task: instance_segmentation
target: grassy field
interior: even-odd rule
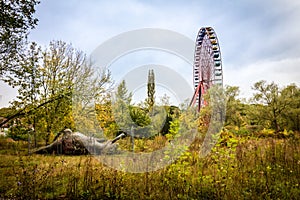
[[[109,168],[105,166],[92,156],[66,156],[44,155],[26,155],[26,143],[19,143],[6,139],[1,139],[0,170],[0,199],[132,199],[300,199],[300,139],[298,135],[287,139],[261,138],[249,138],[231,137],[225,141],[221,141],[206,158],[198,158],[199,145],[197,141],[175,162],[169,166],[158,171],[145,173],[126,173]]]

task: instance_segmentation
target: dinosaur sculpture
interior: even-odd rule
[[[112,140],[98,139],[99,138],[90,137],[78,132],[73,132],[69,129],[65,129],[65,130],[57,135],[54,140],[52,144],[39,148],[32,153],[43,154],[53,154],[76,155],[97,154],[97,155],[104,154],[114,154],[119,153],[118,146],[115,142],[122,138],[126,136],[125,133],[122,133]]]

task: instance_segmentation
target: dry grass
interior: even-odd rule
[[[16,144],[10,146],[11,150],[2,151],[0,158],[0,198],[27,199],[300,199],[300,146],[299,137],[287,139],[275,139],[271,138],[257,139],[237,139],[235,144],[229,142],[225,145],[218,145],[208,157],[200,159],[195,149],[186,152],[176,162],[161,170],[147,173],[137,174],[121,172],[107,167],[91,156],[58,156],[50,155],[46,156],[36,155],[25,156],[26,150],[20,152],[18,148],[24,148],[24,145],[20,147]],[[160,145],[145,141],[147,148],[156,147]],[[157,141],[164,142],[160,137]]]

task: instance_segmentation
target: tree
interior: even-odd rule
[[[172,126],[171,125],[177,124],[179,116],[180,116],[180,109],[178,107],[174,106],[173,106],[165,105],[167,106],[163,106],[166,111],[166,114],[165,121],[162,128],[161,129],[160,133],[163,135],[165,135],[169,133]]]
[[[65,128],[65,127],[76,128],[83,131],[85,126],[94,126],[91,115],[95,114],[94,104],[90,103],[96,103],[101,96],[105,91],[105,84],[110,81],[110,74],[105,71],[97,72],[92,68],[92,63],[89,62],[83,52],[76,49],[71,45],[61,41],[51,41],[48,49],[43,52],[42,64],[40,70],[42,74],[42,86],[41,99],[43,101],[61,96],[64,97],[50,103],[43,109],[47,135],[46,138],[46,142],[49,142],[49,137],[52,133],[56,133]]]
[[[37,25],[38,19],[33,16],[35,12],[35,6],[40,2],[37,0],[30,0],[32,1],[24,0],[0,0],[0,56],[0,78],[7,72],[12,74],[18,71],[21,67],[18,62],[24,54],[24,44],[26,44],[26,40],[30,29],[32,29]]]
[[[281,91],[281,95],[284,100],[286,107],[285,111],[282,113],[283,117],[283,122],[285,130],[286,129],[298,131],[300,131],[300,88],[295,85],[296,84],[291,84],[286,87]]]
[[[155,81],[154,70],[152,69],[153,70],[149,70],[148,75],[147,92],[148,97],[146,101],[146,102],[148,106],[149,111],[151,111],[155,103]]]
[[[107,71],[97,72],[93,69],[91,64],[86,58],[84,53],[61,41],[51,41],[48,48],[42,51],[33,44],[31,50],[28,54],[28,59],[22,60],[22,69],[14,75],[15,80],[10,82],[19,88],[19,101],[13,103],[18,111],[6,119],[8,120],[19,117],[25,118],[28,125],[34,124],[35,131],[38,131],[48,144],[52,135],[59,132],[66,127],[71,128],[75,128],[74,122],[88,122],[82,126],[86,126],[89,123],[87,116],[84,115],[84,108],[91,108],[89,104],[91,99],[97,101],[106,90],[105,84],[110,82],[110,75]],[[80,121],[78,118],[80,115]]]
[[[37,45],[36,43],[32,43],[28,51],[27,50],[26,56],[20,63],[22,67],[19,71],[15,73],[15,79],[10,81],[11,84],[18,87],[18,94],[17,98],[21,101],[14,101],[14,107],[19,108],[24,108],[25,120],[27,127],[27,131],[33,133],[34,143],[34,147],[38,146],[37,145],[36,124],[37,120],[36,115],[36,111],[28,113],[32,108],[38,105],[38,100],[40,92],[41,81],[40,80],[40,74],[38,70],[41,53],[41,49]]]
[[[243,105],[239,99],[238,100],[238,96],[240,92],[239,87],[235,86],[227,86],[225,87],[226,105],[226,113],[225,124],[227,125],[231,125],[241,127],[241,125],[245,122],[244,115]]]
[[[110,97],[111,96],[107,95],[104,100],[101,104],[96,104],[95,106],[97,119],[103,132],[106,137],[111,138],[115,137],[116,136],[115,133],[117,130],[117,126],[114,120],[112,110],[112,102],[110,101]]]
[[[257,91],[254,95],[253,99],[255,104],[260,104],[263,106],[256,107],[260,109],[259,112],[259,116],[256,116],[270,122],[270,128],[273,128],[276,132],[280,131],[281,127],[280,126],[280,122],[283,112],[285,112],[287,104],[286,103],[280,94],[280,90],[278,86],[278,85],[273,82],[269,84],[265,81],[263,80],[254,84],[253,89]]]
[[[149,125],[151,121],[150,117],[148,115],[147,110],[142,108],[138,106],[130,106],[130,115],[132,120],[135,124],[136,125],[140,127],[144,127]]]
[[[126,83],[124,79],[118,86],[115,95],[115,100],[112,106],[113,115],[118,127],[123,131],[129,131],[134,124],[131,118],[130,114],[130,110],[132,97],[132,93],[129,93],[126,87]]]

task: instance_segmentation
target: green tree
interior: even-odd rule
[[[109,138],[113,138],[117,135],[115,134],[118,130],[116,123],[114,120],[113,114],[112,111],[112,104],[110,95],[108,94],[109,95],[105,96],[104,101],[100,103],[102,104],[97,104],[95,105],[97,118],[98,121],[102,130],[103,130],[104,135]]]
[[[80,130],[87,130],[82,128],[90,126],[94,127],[96,122],[94,121],[95,111],[94,105],[101,97],[101,96],[105,91],[105,84],[110,81],[110,74],[105,71],[97,72],[92,68],[92,63],[89,62],[83,52],[76,49],[69,44],[61,41],[52,41],[47,49],[43,52],[42,63],[40,70],[42,74],[42,85],[41,100],[46,101],[49,99],[56,99],[43,108],[46,133],[46,142],[48,142],[51,134],[56,133],[65,127],[74,128],[76,122],[76,128]]]
[[[18,71],[21,67],[18,63],[24,54],[24,46],[26,43],[27,37],[29,30],[34,28],[37,25],[38,19],[33,16],[35,12],[35,6],[40,2],[37,0],[30,0],[32,1],[24,0],[0,0],[0,63],[0,78],[6,73],[13,74]]]
[[[81,51],[76,51],[72,46],[60,41],[53,41],[49,43],[49,47],[42,52],[42,63],[39,69],[41,74],[41,101],[46,101],[49,99],[56,99],[53,101],[48,103],[42,110],[43,117],[39,120],[43,120],[45,127],[43,127],[45,132],[47,133],[45,137],[46,143],[48,143],[51,135],[58,132],[66,126],[72,128],[69,120],[67,119],[71,116],[72,106],[71,98],[73,86],[75,79],[75,75],[77,71],[80,71],[80,68],[85,65],[84,55]],[[60,96],[62,98],[57,98]]]
[[[296,84],[293,84],[289,85],[282,90],[281,93],[282,98],[284,98],[284,103],[286,106],[286,108],[284,112],[282,113],[283,117],[283,125],[285,129],[300,131],[300,88],[295,85]]]
[[[178,107],[174,106],[166,106],[162,107],[166,110],[166,114],[164,123],[162,128],[161,129],[160,133],[163,135],[170,133],[173,135],[174,132],[173,132],[170,130],[175,127],[172,125],[178,125],[178,119],[180,115],[180,109]]]
[[[113,115],[118,127],[122,130],[125,131],[129,131],[134,124],[131,118],[130,114],[130,110],[132,98],[132,93],[129,93],[126,87],[126,83],[124,79],[118,86],[116,91],[115,94],[115,100],[112,106]]]
[[[146,100],[149,111],[151,111],[152,110],[155,103],[155,79],[154,70],[152,69],[153,70],[149,70],[148,75],[147,92],[147,96],[148,94],[147,100]]]
[[[261,106],[257,106],[259,112],[257,117],[269,123],[265,123],[270,125],[269,129],[270,128],[274,129],[276,132],[280,131],[281,127],[280,126],[280,121],[283,113],[285,112],[287,104],[286,103],[280,94],[280,90],[278,86],[278,85],[273,82],[269,84],[266,81],[262,80],[254,84],[253,89],[257,91],[254,95],[253,99],[254,103],[263,105]]]
[[[1,124],[5,123],[9,120],[22,117],[27,119],[27,124],[30,125],[34,124],[34,130],[39,132],[39,135],[45,139],[47,144],[50,140],[50,136],[60,131],[66,127],[71,128],[75,128],[74,120],[77,122],[84,122],[84,124],[76,124],[76,128],[85,127],[89,124],[94,123],[85,113],[90,114],[91,107],[94,111],[94,104],[90,105],[92,99],[98,101],[106,90],[106,83],[110,82],[110,73],[105,71],[101,72],[95,72],[83,52],[76,49],[62,41],[52,41],[47,48],[42,51],[33,44],[31,50],[28,54],[28,59],[23,61],[22,68],[15,76],[16,80],[12,83],[19,88],[19,101],[14,102],[17,112],[10,116],[5,122],[1,122]]]
[[[138,106],[130,106],[130,115],[132,120],[135,124],[136,125],[142,127],[149,125],[151,121],[150,117],[148,115],[147,110],[142,108]]]
[[[36,125],[35,111],[33,108],[38,105],[38,95],[40,94],[39,90],[40,86],[40,75],[38,71],[38,63],[41,57],[41,51],[39,47],[35,43],[31,43],[28,50],[24,54],[18,64],[20,65],[20,69],[13,74],[4,79],[13,87],[18,87],[18,93],[17,100],[12,103],[13,109],[20,112],[12,112],[8,114],[9,119],[11,115],[17,117],[23,117],[23,119],[19,121],[19,125],[22,125],[22,134],[27,132],[33,133],[34,137],[34,146],[36,146],[36,129],[35,125]]]
[[[14,107],[19,108],[24,108],[24,115],[25,119],[24,120],[26,124],[28,132],[33,133],[34,143],[34,147],[38,146],[37,145],[36,124],[37,120],[36,115],[37,110],[32,110],[32,108],[36,107],[38,104],[41,82],[41,78],[40,74],[38,70],[40,57],[41,55],[41,51],[39,47],[38,47],[36,43],[32,43],[26,55],[25,59],[22,60],[21,64],[22,68],[17,72],[15,74],[15,78],[16,82],[14,85],[18,87],[18,95],[17,97],[19,101],[14,101]],[[9,82],[12,83],[13,81]]]
[[[245,121],[245,113],[243,104],[238,97],[240,93],[239,87],[235,86],[228,86],[228,84],[225,88],[226,104],[226,112],[225,125],[231,125],[241,127]]]

